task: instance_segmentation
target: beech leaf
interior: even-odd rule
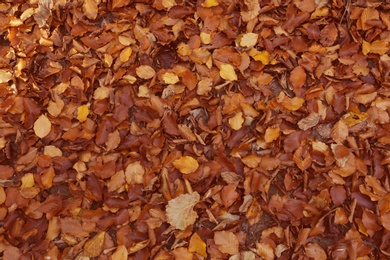
[[[178,229],[183,230],[194,223],[198,216],[198,214],[192,209],[200,200],[200,195],[196,192],[189,194],[181,194],[176,198],[169,201],[166,210],[167,220],[169,224]]]
[[[84,256],[89,257],[95,257],[99,256],[103,248],[105,232],[103,231],[102,231],[86,242],[84,246]]]
[[[34,123],[34,132],[39,138],[43,138],[49,134],[51,130],[51,127],[52,125],[50,121],[45,115],[41,115]]]
[[[222,64],[220,68],[220,73],[219,73],[222,78],[226,80],[231,81],[237,80],[237,76],[236,74],[233,66],[229,64]]]
[[[192,157],[190,156],[182,156],[182,157],[172,162],[174,167],[184,174],[188,174],[192,173],[197,170],[197,169],[199,166],[198,162]]]
[[[214,240],[219,250],[223,253],[234,255],[239,253],[239,242],[237,237],[233,232],[227,231],[216,231],[214,234]]]

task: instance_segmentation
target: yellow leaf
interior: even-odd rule
[[[219,5],[218,1],[214,0],[204,0],[206,1],[202,3],[202,6],[208,8],[212,7],[217,6]]]
[[[176,198],[169,201],[166,210],[167,222],[177,229],[184,230],[190,225],[192,225],[196,220],[198,216],[196,212],[192,209],[200,200],[200,195],[196,192],[194,192],[190,194],[181,194]]]
[[[200,35],[201,40],[203,44],[210,44],[211,42],[211,34],[203,32],[201,32]]]
[[[41,115],[34,123],[34,132],[39,138],[43,138],[49,134],[51,130],[51,123],[49,119],[44,115]]]
[[[346,127],[351,127],[362,122],[368,118],[368,114],[364,112],[358,113],[352,112],[350,112],[346,114],[340,119],[348,126]]]
[[[78,106],[77,114],[77,118],[80,122],[84,122],[87,118],[89,114],[89,110],[88,105],[83,105],[79,107]]]
[[[103,231],[102,231],[86,242],[84,246],[84,253],[83,255],[87,257],[95,257],[99,256],[103,248],[105,232]]]
[[[169,72],[167,72],[163,74],[162,78],[166,85],[167,84],[177,84],[175,83],[179,82],[179,78],[176,74]]]
[[[128,253],[127,249],[125,245],[121,245],[117,247],[116,251],[112,254],[111,259],[116,260],[127,260],[128,258]]]
[[[132,53],[132,51],[131,47],[127,47],[123,49],[120,54],[120,60],[123,62],[127,62],[129,59]]]
[[[22,184],[21,185],[21,189],[29,188],[33,187],[35,183],[34,178],[34,177],[33,173],[28,173],[24,175],[21,179]]]
[[[237,112],[234,117],[229,118],[228,122],[231,128],[235,130],[239,130],[242,126],[244,122],[244,119],[242,115],[242,112]]]
[[[331,136],[333,140],[337,143],[341,143],[345,141],[348,135],[348,128],[346,124],[341,120],[339,120],[334,126],[331,131]]]
[[[277,128],[273,128],[269,127],[268,129],[267,127],[264,137],[266,143],[270,143],[276,140],[280,135],[280,130],[277,126]]]
[[[206,248],[206,244],[200,237],[197,233],[194,233],[191,238],[189,244],[188,250],[193,253],[196,253],[204,257],[207,257]]]
[[[220,68],[220,72],[219,73],[222,78],[229,81],[237,80],[237,76],[236,74],[233,66],[229,64],[222,64]]]
[[[163,7],[169,10],[171,8],[176,5],[176,4],[175,0],[162,0],[162,3]]]
[[[260,61],[265,65],[269,64],[270,60],[270,54],[266,51],[260,51],[255,53],[252,57],[255,61]]]
[[[84,0],[83,9],[83,11],[86,17],[93,20],[97,18],[98,12],[98,6],[96,0]]]
[[[147,65],[142,65],[137,68],[136,67],[136,72],[137,76],[138,76],[143,79],[149,79],[155,76],[155,70],[151,67]]]
[[[252,47],[256,45],[258,38],[258,34],[254,33],[247,33],[243,35],[240,41],[240,46],[245,47]]]
[[[384,40],[377,40],[373,42],[372,41],[370,48],[370,53],[372,53],[382,55],[386,54],[389,50],[389,42]]]
[[[174,161],[173,162],[173,166],[177,169],[182,173],[185,174],[189,174],[195,172],[199,166],[198,162],[192,157],[190,156],[182,156],[182,157]]]

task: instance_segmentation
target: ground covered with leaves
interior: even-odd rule
[[[91,0],[4,0],[0,5],[0,254],[3,259],[258,259],[387,259],[390,255],[390,81],[390,1],[336,0]]]

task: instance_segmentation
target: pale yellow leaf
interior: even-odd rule
[[[142,84],[144,85],[139,86],[137,96],[140,97],[149,98],[150,96],[150,94],[148,86],[146,84]]]
[[[35,183],[34,178],[34,174],[32,173],[28,173],[24,175],[21,179],[22,184],[21,185],[21,189],[24,189],[33,187]]]
[[[229,64],[222,64],[220,68],[220,72],[219,73],[221,77],[222,78],[229,81],[237,80],[237,76],[236,74],[233,66]]]
[[[149,79],[155,76],[155,70],[151,67],[147,65],[142,65],[137,68],[136,67],[136,72],[137,76],[143,79]]]
[[[199,235],[195,232],[191,237],[190,240],[188,250],[193,253],[196,253],[204,257],[207,257],[206,248],[206,243],[201,239]]]
[[[112,253],[111,259],[114,260],[127,260],[128,258],[128,253],[127,249],[125,245],[119,245],[113,254]]]
[[[214,7],[219,5],[219,2],[216,0],[205,0],[202,4],[202,6],[207,8]]]
[[[177,84],[175,83],[179,82],[179,78],[176,74],[169,72],[167,72],[163,74],[162,78],[165,84]]]
[[[119,55],[121,61],[123,62],[127,62],[129,59],[132,53],[132,49],[131,47],[127,47],[125,48],[121,51],[120,56]]]
[[[188,226],[193,224],[196,220],[198,216],[196,212],[192,209],[200,200],[200,195],[196,192],[189,194],[181,194],[176,198],[169,201],[166,208],[167,222],[175,228],[182,230],[186,229]]]
[[[176,4],[175,0],[162,0],[162,3],[163,7],[169,10],[171,8],[176,5]]]
[[[84,0],[83,7],[83,11],[86,17],[93,20],[97,18],[98,12],[98,6],[96,0]]]
[[[198,169],[199,165],[197,161],[193,157],[189,156],[183,156],[178,159],[172,162],[173,166],[177,169],[182,173],[185,174],[189,174],[194,172]]]
[[[50,146],[45,146],[44,149],[44,154],[49,156],[52,157],[61,156],[63,155],[61,150],[58,148],[52,145],[48,145]]]
[[[280,135],[280,129],[278,127],[274,128],[269,127],[268,129],[267,127],[264,137],[266,143],[270,143],[276,140]]]
[[[51,130],[51,123],[49,119],[44,115],[41,115],[34,123],[34,132],[39,138],[43,138],[49,134]]]
[[[98,88],[94,91],[93,99],[94,98],[96,100],[101,100],[105,99],[109,97],[113,89],[108,87],[102,86]]]
[[[96,257],[100,255],[103,248],[105,232],[103,231],[102,231],[86,242],[84,246],[84,250],[83,255],[87,257]]]
[[[229,231],[216,231],[214,234],[214,239],[215,243],[220,251],[227,254],[234,255],[239,253],[239,242],[237,237],[233,232]]]
[[[5,83],[11,80],[13,77],[11,72],[3,70],[0,70],[0,84],[3,83]]]
[[[256,45],[258,38],[258,34],[254,33],[247,33],[243,35],[240,41],[240,46],[245,47],[252,47]]]
[[[203,32],[201,32],[200,35],[201,40],[203,44],[210,44],[211,42],[211,34]]]
[[[238,112],[232,117],[228,119],[228,122],[230,126],[232,129],[237,130],[241,129],[242,126],[244,122],[244,120],[242,112]]]
[[[77,118],[80,122],[84,122],[87,118],[89,114],[89,110],[88,105],[82,105],[78,107],[77,112]]]

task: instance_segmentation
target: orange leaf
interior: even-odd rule
[[[93,20],[97,18],[98,12],[98,6],[96,0],[84,0],[83,9],[83,11],[86,17]]]
[[[177,169],[182,173],[185,174],[189,174],[195,172],[199,166],[198,162],[192,157],[190,156],[182,156],[182,157],[172,162],[173,166]]]
[[[266,143],[270,143],[274,141],[279,138],[280,134],[280,129],[278,127],[274,128],[269,127],[268,129],[267,127],[264,137]]]
[[[306,79],[306,73],[302,66],[297,66],[291,71],[290,76],[290,81],[292,85],[294,88],[298,88],[302,87],[305,83]]]
[[[128,258],[128,253],[127,249],[125,245],[121,245],[117,247],[116,251],[112,254],[111,259],[120,260],[127,260]]]
[[[193,253],[195,252],[196,253],[204,257],[207,257],[206,248],[206,243],[201,239],[199,235],[195,232],[192,236],[190,240],[188,250]]]
[[[244,119],[242,115],[242,112],[237,112],[233,117],[229,118],[228,122],[232,129],[237,130],[241,129],[242,126],[244,122]]]

